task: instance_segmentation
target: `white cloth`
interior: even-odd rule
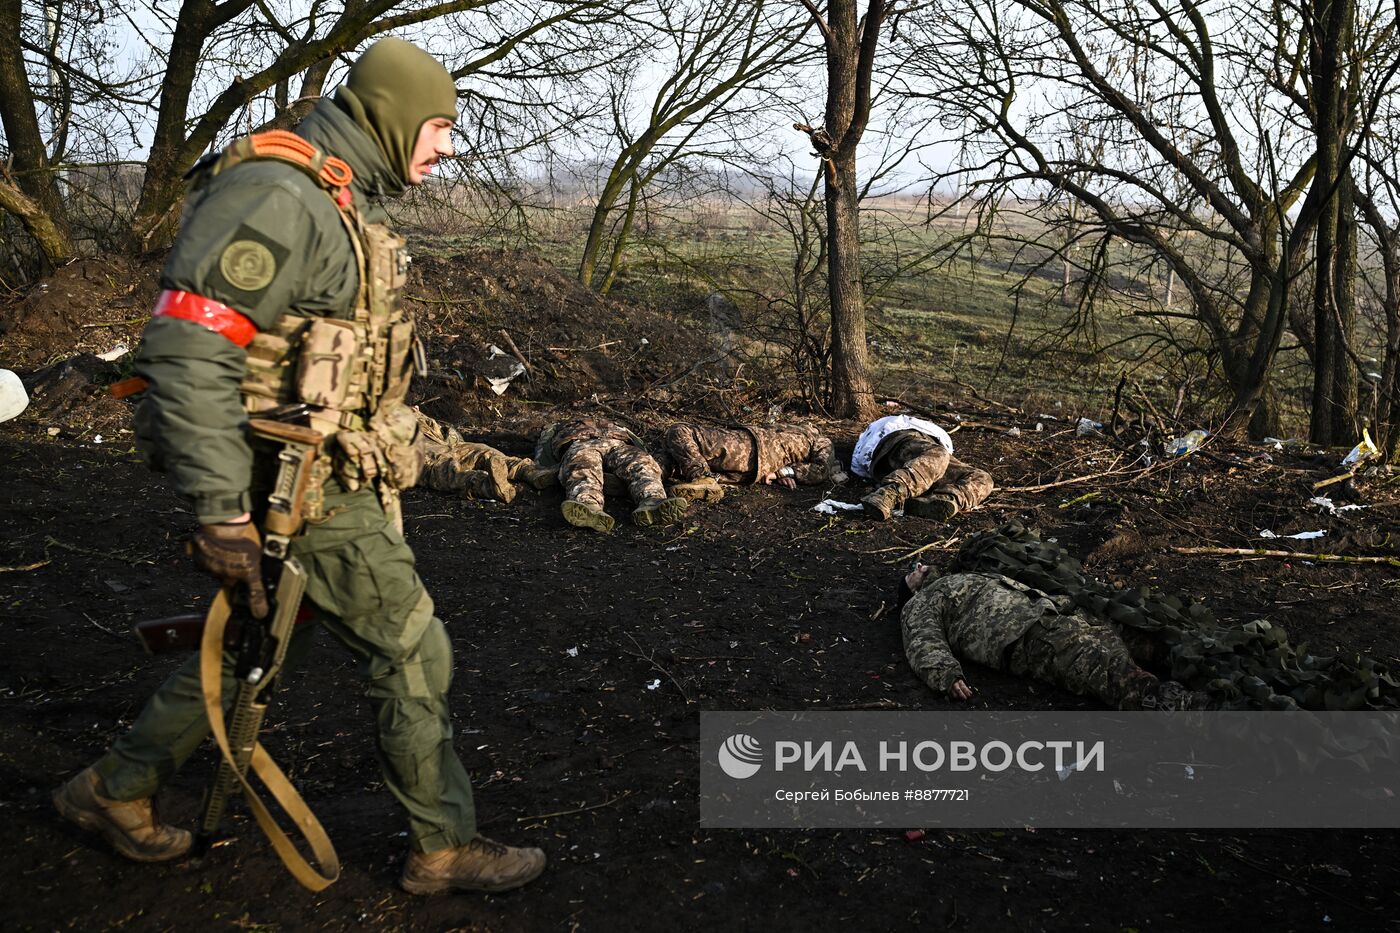
[[[869,479],[872,460],[882,440],[890,434],[904,430],[915,430],[935,438],[951,456],[954,449],[951,437],[945,430],[930,421],[906,415],[883,417],[872,423],[860,436],[853,451],[851,469],[856,475]]]

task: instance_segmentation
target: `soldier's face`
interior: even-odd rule
[[[445,118],[435,118],[424,123],[420,130],[413,152],[407,181],[411,184],[421,184],[431,172],[441,158],[453,156],[454,152],[451,137],[453,122]]]

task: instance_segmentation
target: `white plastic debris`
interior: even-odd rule
[[[516,359],[504,375],[491,376],[487,375],[483,376],[495,395],[502,395],[513,380],[526,372],[525,366]],[[490,352],[487,360],[508,356],[504,350],[491,343],[488,347]]]
[[[1366,461],[1374,458],[1380,455],[1380,451],[1370,437],[1368,430],[1363,429],[1363,440],[1355,446],[1342,461],[1342,465],[1348,467],[1355,467]]]
[[[1035,426],[1035,432],[1044,432],[1044,424],[1041,422],[1037,422]]]
[[[1309,499],[1309,503],[1317,506],[1330,514],[1336,514],[1347,511],[1365,509],[1367,506],[1356,504],[1346,504],[1338,507],[1329,497],[1320,496],[1316,496]]]
[[[1166,444],[1166,454],[1179,456],[1186,454],[1198,449],[1209,436],[1209,432],[1202,429],[1195,429],[1180,437],[1173,439]]]
[[[101,354],[97,354],[98,358],[104,361],[111,362],[115,361],[125,356],[130,352],[130,348],[124,341],[116,345],[110,350]]]
[[[577,646],[566,649],[566,654],[570,657],[577,657],[579,654],[579,649]]]
[[[104,439],[102,434],[96,434],[93,439],[93,444],[102,444]]]
[[[1022,432],[1019,427],[1013,426],[1008,430],[1007,434],[1010,436],[1020,436]]]
[[[1076,432],[1077,436],[1089,436],[1098,434],[1104,426],[1103,423],[1095,421],[1086,417],[1082,417],[1077,421]]]
[[[1277,451],[1282,451],[1284,448],[1284,444],[1282,440],[1274,437],[1267,437],[1263,439],[1263,444],[1272,448]]]
[[[1184,775],[1187,780],[1195,780],[1195,768],[1189,765],[1184,765]]]
[[[857,511],[862,510],[863,506],[859,503],[851,503],[833,499],[825,499],[815,505],[812,510],[823,514],[836,514],[838,510],[851,511]]]
[[[646,689],[650,691],[658,689],[661,684],[660,678],[657,678],[646,684]]]
[[[29,397],[20,379],[14,372],[7,369],[0,369],[0,422],[8,421],[23,412],[29,404]]]
[[[1301,532],[1294,534],[1281,536],[1274,532],[1266,529],[1259,532],[1258,537],[1268,539],[1284,539],[1307,540],[1321,538],[1326,536],[1326,530],[1309,531]]]

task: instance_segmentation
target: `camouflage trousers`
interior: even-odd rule
[[[952,496],[962,512],[977,506],[990,495],[994,487],[993,479],[986,471],[969,466],[951,455],[936,439],[921,434],[898,440],[887,454],[880,457],[878,485],[895,485],[906,499],[931,494]]]
[[[1007,651],[1007,670],[1016,675],[1047,682],[1074,694],[1093,697],[1113,708],[1140,709],[1142,696],[1156,686],[1158,679],[1138,666],[1124,641],[1111,626],[1092,621],[1075,612],[1069,615],[1048,613],[1030,627]]]
[[[508,455],[486,444],[459,441],[450,445],[435,445],[427,448],[424,466],[417,485],[439,492],[463,494],[469,498],[480,498],[483,490],[491,490],[490,476],[494,462],[501,464],[501,475],[514,479],[522,468],[533,465],[533,461]]]
[[[600,510],[604,507],[604,472],[615,474],[626,483],[631,497],[638,504],[647,500],[662,500],[668,497],[662,482],[662,471],[656,460],[644,450],[629,441],[615,438],[582,438],[570,443],[564,452],[559,470],[560,479],[566,498]]]

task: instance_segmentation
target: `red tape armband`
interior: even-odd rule
[[[244,314],[217,301],[189,292],[173,290],[163,290],[159,295],[152,313],[152,317],[170,317],[190,321],[224,337],[240,348],[246,347],[254,338],[258,330],[255,324]]]

